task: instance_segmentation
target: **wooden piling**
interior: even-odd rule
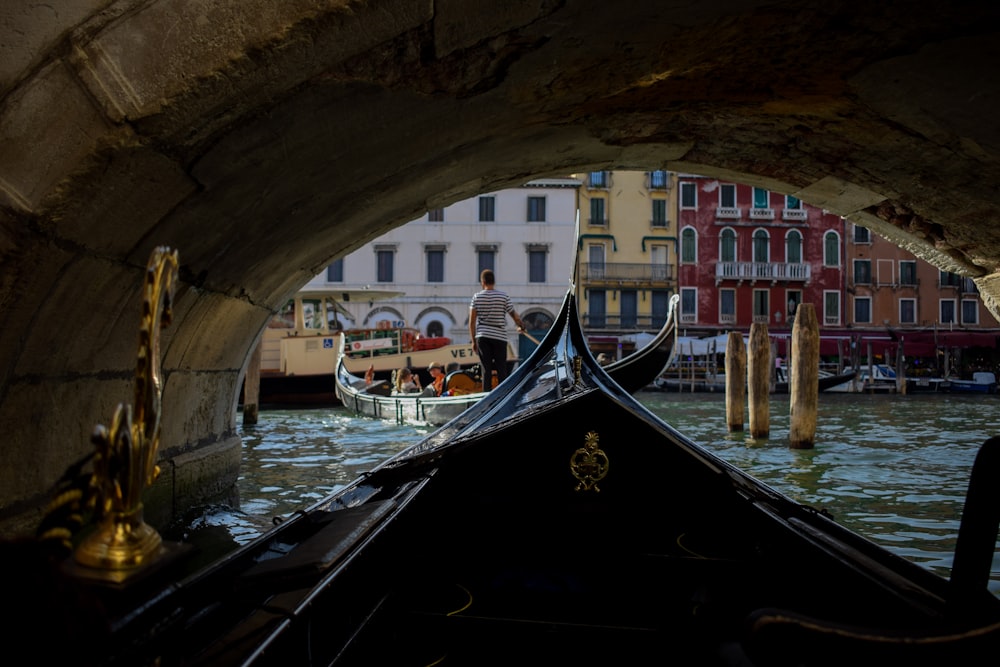
[[[726,409],[727,423],[729,432],[744,432],[745,400],[747,369],[746,363],[747,356],[745,344],[741,332],[729,332],[725,356],[726,398]]]
[[[769,388],[772,364],[767,324],[753,323],[750,328],[748,358],[748,372],[747,376],[749,423],[751,436],[755,438],[769,438]]]
[[[254,349],[250,359],[244,381],[243,420],[244,426],[258,423],[259,396],[260,370],[262,355],[260,341]]]
[[[896,352],[896,392],[904,395],[906,394],[907,384],[905,370],[905,358],[902,338]]]
[[[789,386],[790,408],[790,422],[789,439],[791,448],[800,449],[814,448],[818,413],[820,342],[819,326],[813,303],[800,303],[797,308],[795,321],[793,325],[791,343],[791,376]]]

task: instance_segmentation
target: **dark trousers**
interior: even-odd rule
[[[491,381],[493,371],[497,372],[497,384],[501,383],[507,376],[507,342],[485,337],[477,337],[477,340],[484,390],[489,391],[492,387]]]

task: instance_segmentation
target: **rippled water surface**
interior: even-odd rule
[[[793,499],[831,513],[839,522],[895,552],[948,577],[971,467],[978,448],[987,438],[1000,434],[1000,396],[821,394],[815,447],[795,450],[788,446],[788,397],[772,396],[769,438],[754,440],[746,432],[728,433],[723,394],[641,392],[636,396],[653,412],[704,447]],[[427,435],[431,429],[352,417],[342,408],[261,411],[257,425],[240,427],[244,443],[239,508],[214,507],[196,520],[191,527],[222,526],[235,543],[245,543],[269,528],[273,519],[312,505],[381,461]],[[1000,595],[1000,556],[994,556],[991,590]]]

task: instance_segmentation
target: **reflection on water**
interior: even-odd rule
[[[770,438],[754,440],[745,433],[727,433],[724,395],[640,392],[637,397],[654,413],[709,450],[795,500],[828,512],[839,522],[887,548],[948,577],[972,461],[981,442],[1000,433],[1000,396],[822,394],[814,449],[788,448],[788,397],[771,397]],[[394,453],[423,438],[431,429],[351,417],[343,408],[326,409],[262,411],[257,425],[240,428],[245,445],[239,485],[241,508],[213,507],[188,526],[188,530],[223,527],[229,539],[241,545],[271,527],[273,517],[283,517],[317,502]],[[991,590],[1000,595],[1000,556],[994,556]]]

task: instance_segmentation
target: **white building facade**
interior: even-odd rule
[[[498,288],[508,293],[529,330],[536,337],[549,328],[568,289],[576,256],[575,233],[579,180],[569,178],[537,179],[523,186],[485,194],[429,211],[426,215],[389,232],[331,264],[326,272],[317,276],[301,289],[332,286],[348,289],[368,288],[402,292],[406,295],[389,301],[341,304],[353,319],[338,315],[341,328],[373,328],[383,321],[417,328],[424,337],[446,336],[456,343],[469,343],[468,320],[471,295],[480,288],[479,277],[482,268],[494,269]],[[534,347],[519,340],[512,322],[508,320],[509,339],[521,356]]]

